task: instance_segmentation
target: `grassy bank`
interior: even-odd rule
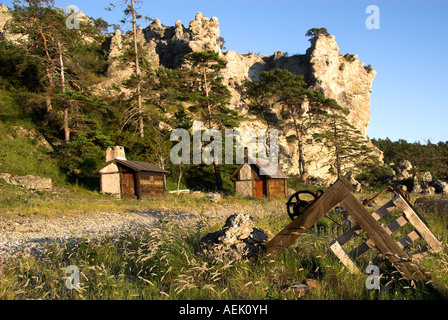
[[[146,210],[156,207],[164,212],[153,228],[141,230],[136,236],[124,235],[118,238],[104,238],[100,240],[78,239],[64,245],[48,244],[46,255],[39,258],[27,255],[0,266],[0,299],[263,299],[433,299],[445,295],[448,288],[448,253],[446,249],[437,255],[430,255],[418,263],[431,274],[432,286],[437,287],[439,292],[435,291],[427,284],[409,282],[394,278],[394,289],[384,294],[365,288],[366,274],[355,275],[348,273],[328,247],[330,241],[343,231],[341,226],[328,219],[322,219],[282,254],[274,259],[233,261],[211,264],[197,251],[200,238],[207,233],[221,228],[227,216],[236,212],[249,213],[255,218],[256,226],[268,229],[277,234],[288,221],[283,200],[251,200],[228,197],[220,204],[211,204],[208,199],[183,196],[159,200],[127,201],[112,199],[93,193],[75,193],[66,196],[62,195],[41,199],[36,195],[30,201],[28,206],[23,205],[22,212],[32,212],[31,208],[45,208],[43,202],[48,202],[48,213],[62,206],[76,214],[84,214],[98,210]],[[447,239],[448,218],[446,213],[428,212],[424,217],[433,233],[445,243]],[[80,271],[80,290],[67,290],[65,269],[71,265],[77,266]],[[315,283],[299,295],[291,285]],[[336,222],[340,215],[333,212],[328,215]]]

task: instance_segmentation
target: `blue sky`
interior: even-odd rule
[[[342,54],[349,53],[357,54],[360,60],[371,65],[378,72],[373,84],[371,98],[371,119],[368,132],[369,138],[384,138],[388,137],[392,140],[404,139],[410,142],[418,141],[425,143],[428,139],[433,142],[448,141],[448,103],[446,97],[448,87],[446,77],[448,73],[447,55],[448,47],[448,1],[437,0],[415,1],[374,1],[354,0],[350,1],[272,0],[198,0],[194,1],[184,0],[144,0],[140,10],[143,15],[159,19],[164,25],[171,26],[179,19],[186,27],[194,18],[197,11],[208,17],[217,16],[220,23],[221,36],[225,39],[227,49],[241,53],[254,52],[258,54],[270,55],[277,51],[287,52],[291,55],[297,53],[303,54],[309,46],[308,38],[304,35],[311,27],[325,27],[336,38]],[[118,23],[123,14],[118,7],[111,13],[103,10],[112,1],[92,0],[55,0],[57,6],[76,5],[90,17],[101,17],[110,23]],[[380,11],[380,29],[366,29],[365,22],[369,15],[365,9],[370,5],[376,5]],[[0,0],[1,3],[11,6],[11,0],[6,1]],[[141,26],[146,27],[147,22],[143,22]]]

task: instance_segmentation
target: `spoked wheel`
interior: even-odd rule
[[[318,196],[317,194],[310,191],[304,190],[295,193],[291,196],[286,204],[288,214],[291,220],[294,220],[297,216],[301,215],[306,207],[317,198],[320,194]]]

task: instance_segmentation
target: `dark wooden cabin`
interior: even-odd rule
[[[234,182],[235,190],[236,194],[253,197],[259,199],[265,197],[286,197],[287,193],[287,180],[289,177],[283,172],[277,168],[274,170],[266,170],[273,167],[268,160],[254,158],[252,157],[245,157],[244,163],[233,173],[231,178]]]
[[[121,198],[134,198],[139,199],[161,197],[165,197],[165,175],[170,173],[169,172],[155,165],[145,162],[125,160],[123,147],[111,147],[112,153],[106,157],[109,161],[102,167],[95,171],[100,174],[100,192],[114,195]],[[116,148],[121,152],[121,156],[116,156],[113,148]],[[117,148],[122,148],[121,151]]]

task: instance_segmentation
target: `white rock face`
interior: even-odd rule
[[[298,152],[297,143],[286,138],[296,135],[291,120],[283,118],[280,109],[275,105],[264,120],[250,113],[247,103],[241,97],[236,88],[246,79],[258,81],[260,72],[277,68],[289,70],[293,74],[302,75],[311,88],[322,91],[326,97],[335,99],[339,104],[349,110],[348,120],[365,136],[370,119],[370,95],[372,83],[377,71],[365,66],[354,54],[341,54],[334,36],[321,35],[311,40],[311,45],[306,54],[300,55],[288,56],[279,51],[270,56],[261,56],[253,53],[241,54],[234,51],[221,52],[220,25],[216,17],[208,18],[198,12],[187,28],[178,20],[173,27],[164,26],[159,19],[155,19],[146,29],[139,29],[137,37],[139,44],[143,46],[148,59],[154,68],[162,65],[169,68],[179,67],[184,56],[190,52],[210,50],[217,51],[228,64],[222,73],[223,83],[227,85],[232,95],[230,107],[248,119],[241,123],[241,128],[266,129],[279,129],[279,153],[281,170],[291,175],[298,174]],[[123,64],[118,59],[124,51],[125,40],[130,40],[131,34],[124,35],[118,30],[108,40],[109,46],[108,53],[109,65],[107,73],[108,79],[95,88],[104,94],[112,95],[120,93],[112,89],[118,86],[125,94],[130,92],[120,84],[134,72],[134,63]],[[314,160],[309,163],[308,175],[328,180],[332,178],[324,164],[328,160],[324,150],[318,145],[305,144],[304,151],[308,160]],[[15,36],[8,33],[8,22],[12,16],[5,5],[0,5],[0,39]]]
[[[11,18],[11,14],[10,14],[7,6],[3,4],[0,4],[0,33],[3,32],[6,24]]]
[[[211,50],[217,52],[221,52],[218,39],[220,35],[219,24],[218,19],[214,17],[210,19],[202,15],[202,13],[198,12],[194,20],[190,22],[189,28],[190,34],[190,39],[189,46],[192,51],[204,51]]]
[[[306,54],[310,57],[311,73],[310,81],[313,88],[322,89],[326,97],[335,99],[340,105],[349,109],[350,113],[348,116],[349,121],[354,125],[365,135],[367,131],[370,118],[370,95],[372,83],[376,75],[376,70],[365,68],[364,63],[360,61],[356,55],[347,54],[343,55],[339,53],[339,49],[334,36],[328,36],[321,35],[312,41],[312,43]]]
[[[148,57],[154,67],[161,65],[172,69],[180,66],[183,56],[193,51],[215,50],[227,62],[226,68],[222,70],[223,83],[227,85],[232,95],[230,107],[249,119],[242,123],[240,127],[261,128],[266,129],[268,121],[270,129],[279,129],[279,144],[280,168],[288,174],[298,174],[298,150],[296,142],[288,142],[287,137],[295,135],[291,120],[282,118],[280,108],[274,107],[269,115],[269,119],[261,119],[249,113],[249,108],[236,89],[246,78],[258,82],[260,72],[277,68],[289,70],[293,74],[302,75],[311,88],[322,91],[326,97],[335,99],[339,104],[349,110],[348,120],[365,136],[370,119],[370,95],[372,83],[377,72],[363,64],[356,55],[348,54],[344,55],[339,52],[339,48],[334,36],[320,35],[312,40],[310,47],[304,55],[288,56],[279,51],[270,56],[261,56],[254,53],[242,54],[233,51],[221,52],[221,42],[218,18],[205,18],[200,12],[186,29],[178,19],[173,27],[166,27],[157,19],[141,32],[140,41],[147,50]],[[313,159],[308,168],[308,175],[328,180],[333,178],[324,164],[329,160],[321,146],[305,144],[305,153],[308,159]],[[132,73],[132,67],[125,70],[117,68],[112,61],[108,72],[111,82],[117,84]],[[124,36],[115,34],[111,40],[109,57],[115,57],[120,51],[120,44]]]

